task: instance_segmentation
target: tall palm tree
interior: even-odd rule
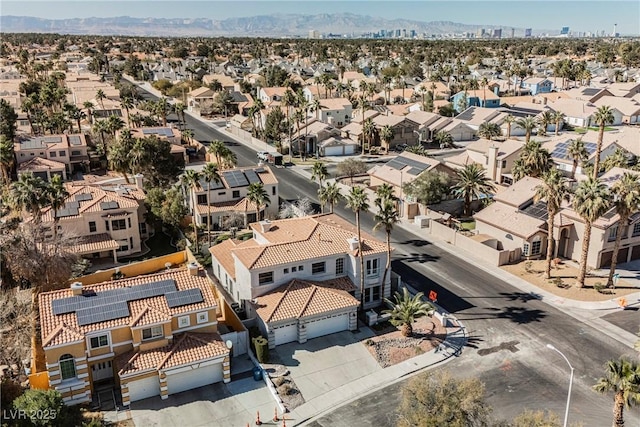
[[[511,133],[512,125],[515,121],[516,123],[516,118],[510,114],[505,117],[504,122],[507,126],[507,136],[506,134],[507,139],[510,139],[511,137]]]
[[[579,272],[577,282],[580,287],[584,287],[587,265],[587,260],[591,235],[592,224],[608,210],[610,206],[610,196],[607,186],[592,176],[578,184],[573,200],[573,208],[585,222],[584,238],[582,244],[582,249]]]
[[[495,186],[487,176],[484,170],[479,164],[473,163],[456,172],[457,176],[457,181],[453,188],[454,194],[464,198],[464,215],[467,216],[471,215],[471,201],[474,199],[491,192],[495,191]]]
[[[357,103],[357,109],[361,110],[362,120],[362,132],[361,136],[362,140],[361,141],[362,145],[361,149],[361,153],[364,154],[365,150],[365,120],[364,115],[365,117],[365,112],[368,106],[368,103],[365,96],[363,95],[358,98]],[[366,87],[366,82],[363,82],[365,85]]]
[[[9,185],[10,181],[10,172],[14,162],[14,145],[12,141],[8,139],[3,135],[0,135],[0,166],[2,181],[3,185]]]
[[[174,105],[173,109],[175,112],[178,118],[179,122],[178,124],[180,129],[182,129],[184,125],[185,121],[185,111],[187,107],[184,103],[180,102],[179,102]]]
[[[330,213],[334,212],[335,203],[339,202],[342,197],[339,186],[334,181],[333,183],[329,183],[319,191],[319,199],[322,204],[322,208],[324,209],[324,205],[328,203],[330,206]]]
[[[221,177],[218,170],[217,164],[211,162],[206,164],[203,168],[201,172],[202,177],[207,184],[207,203],[208,211],[207,224],[208,244],[210,248],[211,246],[211,183],[221,183]]]
[[[627,232],[630,216],[640,208],[640,175],[632,173],[625,172],[621,178],[612,185],[611,192],[613,196],[613,205],[619,217],[616,236],[607,284],[609,287],[613,286],[613,276],[615,271],[620,244],[623,237],[623,233]]]
[[[563,177],[558,169],[552,169],[544,174],[542,184],[538,185],[535,190],[534,201],[545,200],[546,204],[548,217],[547,222],[547,229],[546,273],[547,279],[551,279],[551,263],[553,258],[554,244],[554,227],[555,215],[560,211],[562,200],[569,200],[569,190]]]
[[[217,166],[218,165],[219,167],[222,163],[222,155],[225,151],[226,147],[223,141],[219,140],[213,140],[207,148],[207,152],[211,155],[215,157]]]
[[[554,122],[554,114],[548,110],[544,110],[540,115],[538,119],[538,135],[542,136],[546,136],[547,132],[547,129],[550,124]]]
[[[524,145],[519,157],[516,161],[522,163],[526,172],[526,175],[533,177],[539,177],[552,168],[553,164],[550,153],[547,149],[542,148],[542,143],[535,140],[531,140]],[[518,180],[523,177],[513,175]]]
[[[389,153],[390,145],[390,144],[394,137],[394,132],[393,128],[389,125],[385,125],[381,130],[380,133],[380,137],[385,145],[385,149],[386,153]]]
[[[131,153],[130,146],[123,141],[118,142],[120,143],[112,144],[107,148],[107,159],[110,169],[116,172],[122,173],[126,183],[131,183],[128,174],[131,168]]]
[[[127,119],[127,123],[130,128],[131,126],[131,122],[130,111],[134,106],[134,101],[132,97],[130,96],[123,96],[121,100],[121,104],[123,108],[125,108]]]
[[[571,180],[575,179],[575,175],[577,170],[578,165],[584,163],[588,158],[588,152],[582,139],[582,136],[576,139],[571,141],[567,149],[567,153],[572,160]]]
[[[39,177],[34,176],[32,172],[28,172],[20,175],[17,181],[12,183],[10,191],[10,199],[14,207],[21,211],[23,210],[33,215],[35,224],[40,224],[42,215],[41,208],[47,204],[46,183]]]
[[[125,127],[125,122],[119,117],[115,115],[111,115],[106,121],[106,127],[109,133],[115,138],[117,132]]]
[[[121,148],[126,152],[128,147],[128,168],[133,174],[140,173],[146,161],[149,157],[147,140],[143,138],[139,138],[128,140],[128,138],[122,138],[120,143],[126,148]]]
[[[593,121],[599,126],[599,130],[596,148],[596,153],[594,163],[593,177],[595,178],[598,176],[600,164],[600,159],[602,148],[604,130],[607,125],[612,124],[614,120],[613,111],[609,106],[604,105],[599,107],[593,117]]]
[[[392,305],[392,309],[383,311],[383,313],[387,313],[391,315],[391,323],[397,326],[401,326],[402,335],[409,338],[413,333],[413,329],[412,325],[416,318],[422,315],[426,315],[434,308],[431,304],[423,301],[423,293],[419,292],[415,296],[411,296],[407,288],[404,286],[402,296],[399,292],[395,292],[395,303],[385,298],[386,302]]]
[[[323,189],[322,188],[322,183],[328,176],[328,171],[326,166],[322,161],[317,161],[313,164],[311,180],[318,180],[319,190]]]
[[[360,310],[364,310],[365,273],[364,266],[364,259],[362,251],[361,225],[360,220],[360,211],[369,211],[368,197],[363,188],[359,187],[352,187],[349,193],[346,197],[346,207],[350,208],[355,214],[358,243],[358,256],[360,260]]]
[[[98,90],[96,93],[95,98],[99,103],[101,106],[102,110],[104,110],[104,99],[108,98],[107,97],[102,89],[98,89]]]
[[[363,124],[363,142],[367,140],[367,148],[370,152],[373,140],[377,131],[377,129],[372,119],[373,118],[367,118]]]
[[[478,136],[491,140],[496,137],[502,136],[502,132],[498,124],[487,122],[483,122],[479,127],[478,132]]]
[[[237,163],[237,156],[229,147],[225,147],[221,154],[221,165],[218,165],[220,169],[224,169],[231,168],[235,167]]]
[[[155,109],[157,114],[162,120],[162,125],[166,127],[167,125],[167,116],[172,110],[172,105],[168,101],[166,97],[161,97],[155,105]]]
[[[69,193],[64,185],[61,175],[54,175],[46,187],[45,194],[46,199],[50,206],[53,213],[54,223],[54,228],[53,232],[54,240],[57,240],[58,230],[58,224],[60,219],[58,216],[58,211],[64,206],[66,198],[69,197]]]
[[[565,118],[565,114],[560,111],[555,111],[553,114],[553,118],[555,125],[555,136],[558,136],[560,124],[564,122]]]
[[[525,143],[528,143],[530,140],[532,132],[536,127],[537,123],[536,119],[532,116],[526,116],[528,117],[521,118],[516,120],[516,124],[525,131]]]
[[[600,378],[593,388],[596,392],[603,393],[614,392],[613,423],[613,427],[624,427],[624,407],[630,408],[632,405],[640,403],[640,367],[637,362],[628,360],[622,357],[618,360],[609,360],[606,364],[606,371],[605,376]]]
[[[266,207],[269,206],[269,197],[262,183],[253,183],[249,185],[247,192],[247,199],[256,206],[256,221],[260,221],[260,210],[263,205]]]
[[[94,104],[90,101],[86,101],[83,103],[83,107],[87,110],[87,115],[89,123],[90,124],[92,124],[93,118],[92,114],[93,112]]]
[[[629,159],[629,155],[627,151],[621,148],[617,148],[612,154],[608,155],[602,163],[602,167],[606,173],[614,167],[624,168],[628,168]]]
[[[200,253],[200,248],[198,244],[198,236],[196,216],[197,208],[197,201],[194,193],[200,186],[200,182],[201,176],[199,172],[189,169],[184,172],[180,177],[180,181],[182,185],[188,193],[189,195],[188,199],[192,208],[192,221],[194,233],[194,242],[197,253]]]
[[[387,258],[381,286],[381,297],[385,298],[385,288],[386,278],[390,269],[391,259],[391,251],[390,236],[394,226],[400,222],[400,214],[392,197],[378,197],[375,201],[377,212],[374,217],[376,223],[373,230],[384,229],[386,236],[387,254]]]

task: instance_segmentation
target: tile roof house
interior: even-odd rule
[[[565,134],[553,138],[543,144],[543,148],[547,149],[551,153],[551,158],[558,169],[562,171],[566,174],[570,174],[573,167],[573,161],[568,152],[568,148],[577,136],[570,134]],[[584,164],[593,164],[595,161],[595,155],[598,136],[598,131],[591,131],[591,130],[581,136],[588,154],[587,160],[583,163],[579,162],[576,169],[576,174],[581,175],[582,173]],[[617,148],[625,148],[616,143],[616,138],[612,136],[614,133],[605,132],[606,137],[603,140],[601,155],[601,162],[610,155],[614,153]]]
[[[244,242],[227,240],[210,248],[213,273],[220,283],[237,302],[241,304],[251,318],[256,317],[263,332],[268,336],[270,347],[293,341],[303,342],[312,338],[347,329],[352,330],[356,328],[356,313],[360,298],[360,263],[358,253],[357,230],[352,224],[333,214],[319,215],[273,221],[263,221],[251,224],[253,231],[253,238]],[[364,300],[365,308],[379,305],[381,301],[381,284],[386,262],[386,245],[366,233],[362,233],[362,241],[365,270],[365,285]],[[387,274],[385,286],[385,297],[390,293],[389,284],[390,278]]]
[[[45,163],[53,167],[54,172],[59,169],[59,164],[64,164],[65,170],[63,177],[69,176],[74,173],[80,171],[84,172],[88,171],[89,163],[89,158],[87,150],[87,142],[84,134],[59,134],[61,135],[29,136],[19,138],[18,142],[14,143],[14,150],[18,172],[19,173],[24,171],[24,167],[21,168],[22,164],[27,162],[36,158],[45,159],[56,163],[46,162],[40,162],[44,165]],[[39,176],[44,179],[48,179],[50,174],[47,169],[33,170],[35,176]],[[33,161],[30,166],[32,170],[34,166]]]
[[[559,99],[548,105],[556,111],[559,111],[565,114],[565,122],[572,126],[587,127],[594,125],[593,120],[593,116],[597,110],[598,107],[594,104],[589,102],[572,99]],[[614,108],[613,110],[614,120],[613,125],[620,125],[622,122],[622,113]]]
[[[635,124],[640,122],[640,102],[639,102],[632,98],[609,96],[604,96],[593,102],[597,107],[608,106],[618,111],[622,114],[621,124]]]
[[[208,184],[204,179],[200,180],[199,188],[189,190],[186,200],[188,204],[190,211],[195,213],[195,220],[197,225],[207,225],[209,211],[212,230],[217,230],[224,226],[226,221],[232,217],[239,216],[245,226],[250,223],[256,221],[256,206],[247,199],[248,186],[252,183],[262,183],[265,190],[269,196],[268,206],[261,206],[260,213],[260,219],[267,217],[276,217],[279,208],[278,181],[268,165],[254,167],[240,167],[220,171],[221,182]]]
[[[179,268],[150,275],[110,281],[92,285],[73,283],[70,288],[42,293],[38,296],[42,342],[50,387],[60,392],[66,404],[90,402],[98,384],[111,383],[120,388],[125,407],[131,402],[154,396],[166,399],[172,394],[221,381],[230,382],[230,351],[225,345],[218,332],[219,310],[217,296],[204,272],[195,268]]]

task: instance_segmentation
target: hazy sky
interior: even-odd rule
[[[615,23],[620,34],[640,34],[640,1],[615,1],[611,0],[589,1],[518,0],[498,1],[458,1],[454,0],[442,1],[382,1],[360,0],[342,1],[336,0],[314,1],[305,0],[287,1],[260,0],[254,1],[159,1],[155,0],[113,1],[88,0],[76,1],[61,0],[39,1],[25,0],[13,1],[1,0],[0,5],[0,14],[30,16],[52,19],[125,16],[141,17],[184,18],[202,17],[216,19],[283,13],[293,13],[310,14],[348,12],[391,19],[402,18],[424,21],[444,20],[469,24],[491,24],[526,28],[559,30],[562,26],[569,26],[572,31],[601,31],[612,32]]]

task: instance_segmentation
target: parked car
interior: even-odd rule
[[[258,159],[263,161],[267,161],[269,153],[264,151],[260,151],[262,152],[257,152],[257,157]]]

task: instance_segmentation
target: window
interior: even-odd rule
[[[122,230],[126,229],[126,222],[124,219],[121,219],[117,220],[113,220],[112,223],[112,230],[114,231],[118,230]]]
[[[339,274],[343,274],[344,272],[344,258],[340,258],[336,259],[336,265],[335,269],[336,271],[336,275]]]
[[[133,237],[130,237],[129,240],[130,247],[133,248]]]
[[[295,266],[291,268],[292,273],[293,272],[296,272],[297,270],[297,266],[296,268]]]
[[[618,226],[615,226],[611,228],[610,227],[608,237],[608,241],[611,242],[616,240],[617,234]]]
[[[90,339],[90,345],[92,349],[97,348],[104,347],[108,345],[108,336],[106,335],[100,335],[102,336],[98,336],[92,337]]]
[[[273,271],[269,271],[271,272],[260,273],[258,277],[259,281],[259,285],[273,283]]]
[[[68,354],[64,354],[66,355],[61,356],[59,360],[59,364],[61,375],[62,380],[68,379],[76,377],[76,372],[75,361],[72,355]]]
[[[197,203],[200,204],[207,204],[207,196],[205,195],[198,195],[197,198]]]
[[[312,274],[320,274],[325,272],[325,262],[319,262],[317,263],[313,263],[312,266]]]
[[[640,235],[640,222],[637,223],[633,225],[633,231],[632,236],[634,237]]]
[[[372,302],[379,301],[380,299],[380,286],[373,286],[375,287],[367,288],[365,290],[365,302],[369,303]]]
[[[541,240],[537,240],[532,242],[531,250],[531,254],[533,255],[537,255],[541,253]]]
[[[201,313],[197,313],[197,323],[199,324],[206,323],[208,320],[208,312],[199,312]]]
[[[179,328],[187,327],[190,326],[190,316],[186,315],[188,316],[182,316],[178,318],[178,324]]]
[[[78,156],[82,155],[81,151],[77,150],[73,150],[72,152],[71,150],[71,155],[74,156]]]
[[[370,259],[366,260],[366,275],[370,277],[375,277],[379,275],[379,261],[376,257],[376,259]]]
[[[66,157],[66,152],[64,151],[59,151],[59,156],[62,157]]]
[[[127,245],[121,245],[117,250],[117,252],[122,252],[127,251],[129,250],[129,246]]]
[[[529,256],[530,254],[530,246],[528,242],[524,242],[523,245],[523,255],[525,256]]]
[[[301,271],[305,270],[304,269],[304,267],[305,266],[302,265],[298,266],[298,270]]]
[[[276,195],[276,189],[274,185],[272,188],[272,195]]]
[[[289,268],[284,268],[283,270],[283,274],[289,274]]]
[[[128,228],[131,228],[132,226],[131,218],[129,216],[128,221]]]
[[[105,227],[108,232],[110,228],[109,226],[109,222],[107,219],[105,222]]]
[[[240,196],[240,191],[238,190],[233,190],[232,197],[235,198],[239,198]]]
[[[501,164],[501,168],[504,169],[506,169],[507,165],[507,161],[506,160],[502,160]]]
[[[50,153],[50,158],[55,158],[57,156],[56,153],[57,152],[50,152],[49,155]]]
[[[96,221],[90,221],[89,224],[89,231],[92,233],[97,231]]]
[[[218,192],[219,197],[220,196],[222,196],[226,195],[226,192],[224,191],[220,192]]]
[[[140,223],[139,227],[140,229],[140,233],[142,234],[146,234],[147,232],[147,228],[146,223]]]
[[[144,329],[142,331],[142,339],[145,340],[149,340],[163,336],[164,336],[164,334],[162,326],[155,326],[150,328]]]

